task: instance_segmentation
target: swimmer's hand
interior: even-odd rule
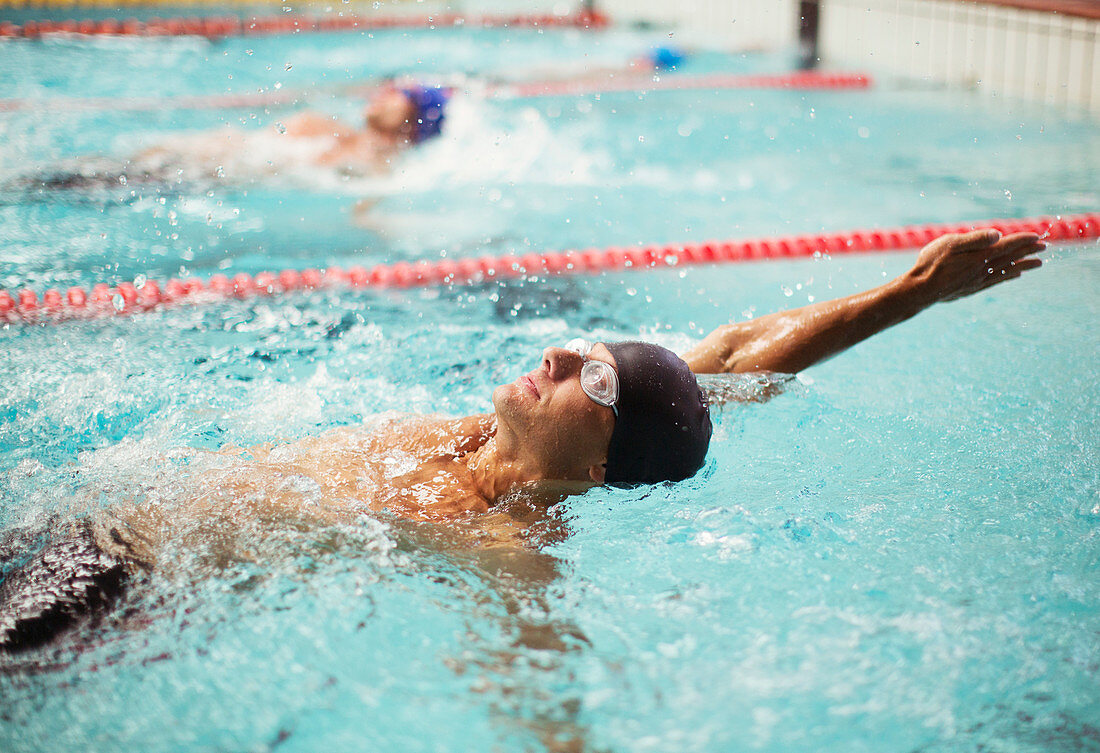
[[[1041,266],[1042,262],[1033,256],[1047,247],[1035,233],[1019,233],[1002,237],[998,230],[984,229],[964,234],[947,234],[930,243],[922,249],[913,267],[902,279],[919,297],[923,306],[965,297],[1002,282],[1020,277],[1024,272]]]
[[[749,321],[720,326],[682,357],[695,373],[722,373],[777,372],[794,374],[823,361],[888,328],[914,316],[935,303],[960,298],[1016,277],[1042,264],[1034,255],[1046,247],[1034,233],[1021,233],[1003,237],[994,229],[942,236],[923,248],[910,272],[870,291],[764,316]]]

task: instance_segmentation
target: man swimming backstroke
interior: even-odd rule
[[[961,298],[1016,277],[1042,264],[1034,255],[1046,248],[1034,233],[1003,236],[991,229],[943,236],[924,247],[910,271],[871,291],[719,327],[681,357],[649,343],[574,343],[546,348],[534,369],[492,392],[494,413],[457,418],[411,416],[392,420],[372,431],[347,426],[282,446],[222,450],[225,464],[202,472],[184,499],[121,503],[82,522],[75,533],[45,548],[0,584],[0,650],[17,651],[44,643],[83,614],[117,596],[128,581],[145,572],[171,566],[163,556],[170,547],[192,551],[216,544],[219,559],[249,559],[258,526],[307,520],[317,524],[352,522],[371,512],[440,524],[482,520],[486,530],[506,531],[508,512],[502,504],[515,491],[542,484],[581,490],[599,484],[650,484],[690,479],[704,464],[711,433],[710,411],[694,374],[802,371],[939,302]]]
[[[98,157],[80,157],[37,169],[36,173],[16,179],[10,186],[40,191],[150,185],[165,186],[187,183],[240,183],[281,175],[316,176],[319,168],[344,178],[389,174],[398,155],[441,135],[451,89],[408,82],[400,86],[391,82],[375,90],[362,112],[362,125],[344,122],[321,112],[304,111],[288,116],[268,129],[223,128],[218,130],[176,135],[128,157],[124,162]]]

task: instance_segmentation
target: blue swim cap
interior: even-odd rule
[[[656,69],[661,70],[673,70],[686,59],[686,54],[682,50],[672,47],[656,47],[649,53],[648,58]]]
[[[435,136],[439,135],[445,115],[444,110],[450,95],[450,90],[439,87],[413,86],[400,90],[416,108],[416,125],[414,141],[418,143]]]

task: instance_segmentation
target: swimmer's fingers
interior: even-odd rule
[[[1027,258],[1018,261],[1012,262],[1005,271],[1015,271],[1021,273],[1042,266],[1043,262],[1041,259],[1035,258]]]
[[[999,242],[1003,240],[1000,232],[991,228],[985,228],[962,234],[950,234],[942,236],[932,243],[942,243],[949,247],[949,252],[964,253],[988,249]]]
[[[997,244],[1002,240],[1001,234],[994,229],[987,228],[962,234],[944,234],[923,247],[918,255],[915,270],[921,270],[921,274],[932,274],[934,269],[947,268],[966,268],[972,265],[976,252],[983,252],[983,258]]]
[[[985,229],[963,234],[949,234],[936,239],[922,250],[908,277],[929,303],[956,300],[1003,281],[1011,279],[1036,266],[1034,256],[1046,248],[1035,233],[1018,233],[1002,237],[997,230]],[[1029,258],[1031,262],[1023,264]]]
[[[1017,260],[1040,252],[1046,248],[1046,244],[1041,241],[1036,233],[1017,233],[1003,238],[989,250],[988,260],[991,264],[996,265]]]
[[[1032,233],[1022,233],[1006,237],[994,247],[985,262],[985,276],[979,290],[1008,279],[1013,279],[1026,271],[1039,267],[1043,263],[1034,256],[1046,249],[1046,244],[1038,240],[1038,236]]]
[[[998,231],[991,229],[983,229],[960,235],[947,235],[937,240],[944,245],[947,254],[958,254],[972,257],[981,252],[983,264],[996,267],[1005,262],[1014,261],[1041,251],[1046,247],[1037,234],[1030,232],[1017,233],[1002,237]]]
[[[991,249],[996,253],[1034,243],[1039,241],[1039,236],[1033,232],[1022,232],[1004,236],[997,230],[990,228],[986,228],[963,234],[955,234],[942,236],[943,240],[949,243],[955,252],[970,252]]]
[[[961,290],[954,294],[947,296],[942,300],[946,301],[955,300],[1004,282],[1018,278],[1025,272],[1042,266],[1042,260],[1034,258],[1025,258],[1025,259],[1009,261],[994,267],[989,267],[980,283],[972,288]]]
[[[1025,272],[1042,266],[1041,259],[1029,258],[1011,262],[996,269],[989,273],[987,281],[983,288],[992,286],[1011,279],[1015,279],[1019,277]]]

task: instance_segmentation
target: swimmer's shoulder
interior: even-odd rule
[[[495,413],[479,414],[459,417],[440,414],[389,414],[383,417],[378,428],[425,428],[434,429],[456,433],[481,433],[495,429]]]
[[[467,454],[481,447],[496,431],[495,414],[477,414],[472,416],[456,417],[433,415],[408,417],[404,420],[391,425],[391,430],[401,434],[410,440],[426,447],[430,445],[443,453]]]
[[[494,413],[477,414],[456,419],[452,419],[455,428],[457,432],[469,435],[485,435],[486,438],[494,433],[496,428],[496,417]]]
[[[382,452],[392,450],[408,452],[421,457],[436,455],[463,455],[480,447],[495,433],[495,414],[486,414],[458,417],[429,414],[390,414],[361,425],[336,427],[314,437],[301,440],[296,444],[336,449],[343,446],[368,451]]]
[[[332,116],[311,112],[302,112],[283,120],[281,132],[288,136],[310,138],[335,137],[340,138],[353,134],[354,130]]]

